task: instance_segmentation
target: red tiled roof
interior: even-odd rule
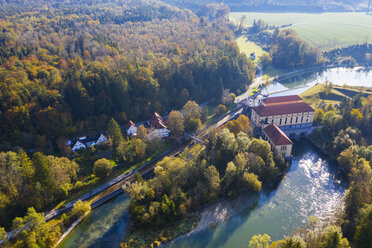
[[[155,112],[151,117],[149,121],[150,127],[157,129],[167,128],[167,124],[166,126],[164,119],[159,114]]]
[[[253,109],[260,117],[267,116],[280,115],[297,113],[310,112],[315,112],[315,110],[310,106],[304,102],[296,102],[294,103],[287,103],[283,104],[271,105],[266,106],[262,105],[253,108]]]
[[[132,126],[136,127],[135,122],[134,124],[131,120],[127,123],[126,128],[127,129],[128,129]]]
[[[303,99],[297,95],[289,95],[291,96],[287,96],[271,97],[267,98],[262,100],[262,103],[267,104],[276,103],[285,102],[298,101],[302,101]]]
[[[263,131],[274,144],[275,145],[289,145],[294,143],[287,137],[287,136],[279,127],[274,124],[271,124],[269,125],[263,129]]]

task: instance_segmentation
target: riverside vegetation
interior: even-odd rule
[[[208,203],[214,202],[221,197],[235,197],[242,191],[260,192],[262,185],[269,185],[277,183],[288,168],[288,166],[280,155],[273,153],[268,142],[253,137],[250,123],[246,115],[242,115],[236,120],[228,122],[225,126],[211,132],[207,138],[208,144],[204,147],[200,145],[195,145],[186,149],[177,157],[167,157],[157,164],[154,170],[155,175],[153,179],[145,181],[139,176],[126,190],[130,196],[131,200],[130,210],[133,226],[129,231],[121,247],[148,247],[152,245],[157,245],[161,242],[166,242],[178,235],[190,231],[195,225],[196,218],[192,214]]]

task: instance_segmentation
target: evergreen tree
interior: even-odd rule
[[[115,148],[119,146],[123,141],[123,137],[119,126],[117,122],[116,122],[114,118],[113,118],[109,121],[108,130],[108,135],[110,139],[111,139],[113,143],[113,147]]]

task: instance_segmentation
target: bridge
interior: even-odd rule
[[[207,143],[197,137],[193,135],[186,132],[184,133],[186,134],[184,134],[186,138],[190,138],[197,142],[198,143],[203,145],[207,145],[205,144]]]

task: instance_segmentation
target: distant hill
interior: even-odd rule
[[[312,12],[337,11],[366,11],[368,7],[368,0],[341,0],[337,1],[319,0],[227,0],[223,1],[217,0],[163,0],[163,1],[177,6],[183,8],[187,8],[195,10],[208,3],[220,3],[222,2],[230,7],[231,11],[289,11]]]

